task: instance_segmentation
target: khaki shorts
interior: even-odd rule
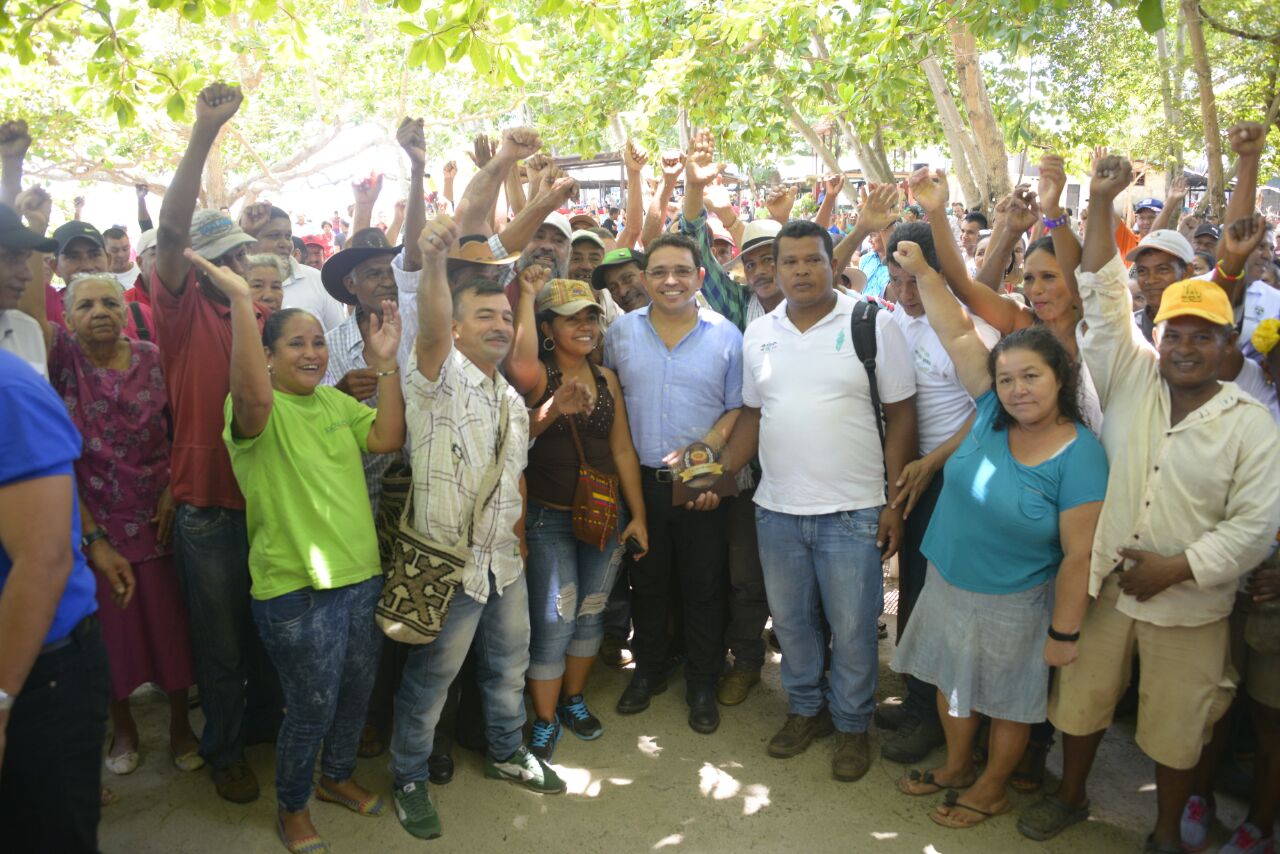
[[[1239,595],[1230,618],[1230,633],[1232,664],[1237,673],[1242,674],[1246,693],[1253,701],[1272,709],[1280,709],[1280,653],[1263,653],[1249,647],[1245,641],[1245,627],[1252,601],[1244,595]]]
[[[1140,661],[1137,744],[1153,761],[1173,769],[1182,770],[1194,768],[1215,724],[1229,708],[1234,692],[1227,618],[1198,627],[1165,627],[1139,621],[1119,612],[1115,606],[1119,596],[1118,576],[1114,573],[1106,579],[1096,601],[1090,605],[1082,625],[1077,661],[1058,671],[1051,690],[1048,711],[1049,720],[1067,735],[1086,736],[1109,728],[1116,705],[1129,684],[1135,647]]]

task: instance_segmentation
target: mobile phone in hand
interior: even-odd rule
[[[645,552],[639,541],[634,535],[627,538],[624,544],[626,552],[629,556],[635,557]]]

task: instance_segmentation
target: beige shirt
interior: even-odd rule
[[[1200,626],[1230,615],[1238,578],[1258,565],[1268,552],[1280,523],[1280,432],[1267,410],[1232,383],[1223,383],[1219,393],[1172,428],[1170,393],[1159,372],[1157,353],[1134,324],[1126,271],[1117,255],[1099,273],[1076,272],[1087,328],[1083,340],[1083,354],[1093,379],[1104,414],[1102,438],[1111,465],[1106,498],[1092,549],[1090,595],[1096,596],[1104,580],[1121,560],[1117,550],[1128,547],[1169,556],[1186,553],[1195,580],[1175,584],[1143,603],[1122,593],[1116,608],[1137,620],[1163,626]]]
[[[411,460],[414,489],[414,527],[427,537],[451,546],[460,541],[465,520],[471,515],[485,471],[494,462],[504,429],[510,431],[502,471],[495,494],[480,515],[472,536],[472,555],[464,571],[463,590],[481,604],[490,596],[489,573],[493,574],[496,593],[522,578],[523,563],[515,530],[521,516],[523,503],[518,486],[527,461],[529,417],[523,400],[499,373],[490,379],[455,348],[446,358],[435,382],[417,370],[416,355],[411,356],[406,381],[406,420],[411,439]],[[503,396],[508,397],[508,425],[499,425]]]

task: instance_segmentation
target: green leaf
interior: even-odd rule
[[[410,67],[416,67],[422,64],[426,60],[430,46],[434,43],[433,40],[424,38],[415,41],[410,51],[408,59],[408,63]]]
[[[186,116],[186,106],[184,96],[179,92],[174,92],[167,100],[165,105],[166,111],[170,118],[175,122],[184,123]]]
[[[1144,31],[1152,34],[1164,29],[1166,25],[1163,7],[1161,0],[1141,0],[1137,10],[1138,19]]]
[[[408,35],[420,36],[425,35],[429,32],[418,25],[408,21],[401,21],[396,25],[399,31]]]
[[[446,60],[443,48],[438,39],[431,39],[428,43],[428,47],[425,56],[425,61],[429,70],[436,73],[440,72],[445,68]]]
[[[492,67],[488,46],[484,44],[481,40],[472,38],[470,42],[468,54],[473,67],[481,74],[488,74]]]

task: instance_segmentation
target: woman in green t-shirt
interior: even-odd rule
[[[373,613],[381,588],[381,573],[372,513],[365,492],[361,454],[399,451],[405,439],[404,408],[396,361],[401,322],[394,302],[384,300],[382,320],[372,318],[366,357],[378,376],[378,407],[374,411],[322,382],[329,357],[320,321],[302,309],[285,309],[269,316],[260,336],[250,288],[242,277],[228,268],[216,266],[188,250],[185,256],[206,273],[229,302],[232,329],[231,376],[224,436],[237,480],[245,496],[250,549],[252,613],[265,646],[279,674],[287,709],[277,742],[278,833],[289,851],[328,851],[312,824],[307,806],[317,754],[322,754],[317,796],[367,816],[381,815],[384,800],[353,782],[356,753],[382,641]]]

